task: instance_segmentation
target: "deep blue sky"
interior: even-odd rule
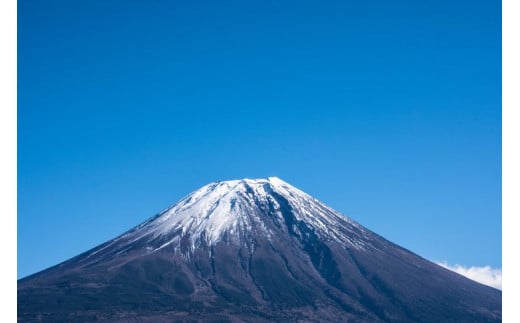
[[[18,277],[23,277],[70,258],[126,231],[204,184],[216,180],[278,176],[390,240],[426,258],[454,264],[501,267],[501,1],[449,1],[118,1],[96,0],[82,1],[18,0]]]

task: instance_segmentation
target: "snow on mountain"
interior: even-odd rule
[[[277,177],[269,177],[265,179],[245,179],[213,182],[195,191],[183,198],[179,202],[163,211],[160,214],[119,238],[131,242],[142,239],[149,240],[154,252],[172,244],[179,246],[182,238],[186,236],[190,243],[191,250],[202,244],[212,246],[226,237],[226,241],[239,242],[242,237],[246,237],[254,231],[263,235],[269,239],[273,233],[273,226],[266,222],[273,222],[279,225],[274,228],[287,226],[283,213],[283,209],[289,208],[293,213],[297,221],[302,221],[321,237],[328,240],[333,239],[346,243],[355,248],[364,248],[367,236],[359,233],[365,230],[359,224]],[[352,229],[352,235],[346,235],[340,231],[346,226]],[[266,210],[273,211],[274,218],[266,218]],[[162,241],[161,245],[154,245],[153,241]],[[297,226],[291,226],[299,235]]]

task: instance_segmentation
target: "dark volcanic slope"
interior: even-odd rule
[[[170,322],[174,321],[263,322],[279,321],[352,322],[501,322],[501,291],[479,284],[430,262],[384,239],[276,177],[265,180],[242,180],[212,183],[189,195],[170,208],[121,236],[54,267],[18,281],[18,316],[21,321],[43,321]]]

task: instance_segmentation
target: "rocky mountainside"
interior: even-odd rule
[[[295,322],[501,322],[501,292],[458,275],[390,242],[275,176],[267,179],[246,179],[211,183],[190,194],[174,205],[120,236],[65,262],[18,281],[18,319],[25,322],[39,321],[172,322],[212,321],[219,322]]]

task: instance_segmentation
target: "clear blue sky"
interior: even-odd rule
[[[204,184],[216,180],[278,176],[390,240],[426,258],[454,264],[501,267],[501,1],[443,1],[117,1],[95,0],[88,1],[18,0],[18,278],[23,277],[70,258],[126,231]]]

